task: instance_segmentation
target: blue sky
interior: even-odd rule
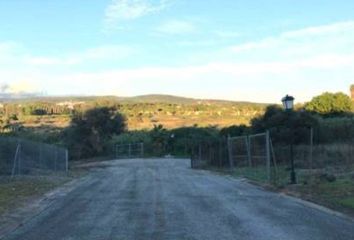
[[[287,93],[294,95],[297,101],[303,102],[324,91],[348,91],[349,85],[354,83],[354,1],[342,0],[254,0],[250,1],[238,0],[90,0],[84,0],[0,0],[0,84],[7,85],[2,91],[17,93],[22,92],[44,92],[51,95],[111,95],[128,96],[155,93],[159,93],[201,98],[213,98],[265,102],[277,102]]]

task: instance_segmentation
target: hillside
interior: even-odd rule
[[[69,125],[70,121],[70,116],[73,111],[84,111],[90,108],[100,106],[109,106],[116,107],[120,112],[126,116],[129,130],[140,129],[148,129],[157,124],[161,124],[168,128],[172,128],[197,125],[200,126],[216,126],[223,127],[238,124],[249,124],[250,120],[256,116],[263,113],[267,104],[218,100],[211,100],[187,98],[168,95],[142,95],[144,96],[126,97],[105,96],[99,97],[94,96],[42,97],[36,97],[20,99],[2,99],[0,113],[4,122],[9,118],[16,116],[11,122],[18,125],[24,126],[27,130],[31,129],[35,131],[51,131],[60,129]]]
[[[142,95],[129,97],[113,96],[34,96],[18,98],[12,97],[0,97],[0,103],[24,103],[47,102],[54,103],[68,101],[84,101],[88,102],[105,100],[110,101],[116,101],[122,103],[162,103],[185,104],[208,103],[240,104],[254,104],[267,105],[265,104],[248,102],[238,101],[225,100],[213,99],[200,99],[183,97],[171,95],[159,94],[150,94],[146,95]]]

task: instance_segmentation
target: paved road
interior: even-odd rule
[[[276,239],[287,240],[297,239],[306,240],[326,239],[347,240],[354,239],[354,226],[352,222],[306,206],[290,199],[277,194],[264,191],[243,181],[217,175],[204,171],[190,170],[188,160],[153,159],[155,160],[129,160],[115,161],[111,166],[95,170],[88,179],[67,195],[59,198],[46,210],[13,233],[7,240],[55,240],[74,240],[78,239],[91,240],[115,239],[120,240],[158,239],[189,240],[195,239],[208,240],[247,239],[258,240]]]

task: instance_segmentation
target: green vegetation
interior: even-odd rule
[[[129,98],[105,97],[44,98],[4,102],[0,111],[3,134],[12,135],[39,141],[67,146],[72,159],[89,158],[112,154],[115,143],[142,142],[146,145],[145,151],[147,156],[152,155],[162,156],[169,153],[180,156],[189,155],[192,149],[200,143],[209,143],[216,142],[227,137],[262,132],[270,130],[273,143],[287,145],[291,139],[296,144],[307,144],[309,140],[309,129],[314,127],[316,144],[332,142],[335,137],[349,141],[353,140],[354,132],[354,116],[348,112],[344,115],[328,115],[324,118],[320,115],[300,108],[292,112],[285,112],[280,106],[241,102],[190,99],[165,95],[149,95]],[[305,109],[310,107],[313,103],[322,98],[341,101],[346,98],[337,93],[333,94],[326,93],[305,105]]]
[[[0,215],[6,211],[20,206],[29,199],[35,197],[40,196],[46,192],[70,180],[70,178],[66,177],[21,177],[10,181],[3,178],[0,182]]]
[[[144,143],[145,153],[146,156],[162,156],[167,154],[171,154],[177,156],[181,156],[190,157],[190,152],[192,147],[198,145],[200,141],[211,141],[215,140],[219,138],[219,129],[212,127],[207,127],[203,128],[195,126],[196,127],[185,127],[169,130],[165,128],[161,125],[155,125],[153,129],[149,130],[136,130],[123,133],[119,135],[114,136],[110,142],[108,149],[113,149],[114,144],[135,143],[140,142]]]
[[[313,172],[298,172],[298,180],[299,184],[295,185],[288,185],[289,181],[289,171],[286,171],[285,167],[278,168],[277,181],[272,184],[277,190],[291,194],[316,203],[321,204],[334,209],[342,210],[351,214],[354,214],[354,179],[349,175],[340,176],[334,181],[329,181],[320,174]],[[224,173],[237,177],[244,177],[256,182],[269,186],[269,184],[266,173],[265,167],[259,167],[255,168],[239,168],[232,171],[221,171]]]
[[[292,190],[301,194],[301,196],[309,200],[323,204],[327,206],[339,209],[347,209],[350,213],[354,213],[354,180],[349,176],[340,177],[335,181],[331,182],[322,180],[315,176],[309,176],[306,184],[302,184],[296,187]]]
[[[98,108],[91,109],[83,113],[78,113],[73,115],[70,127],[67,128],[64,132],[65,143],[69,148],[71,155],[71,157],[77,159],[94,156],[103,154],[105,144],[111,139],[113,135],[118,135],[125,131],[125,118],[113,108],[109,107],[100,107]]]
[[[353,109],[353,104],[351,98],[347,95],[343,93],[340,92],[336,93],[331,93],[327,92],[313,98],[310,102],[305,105],[305,109],[308,111],[318,113],[324,115],[334,116],[337,115],[342,115],[352,111]]]
[[[339,204],[340,204],[345,207],[347,207],[353,209],[354,209],[354,197],[347,197],[349,198],[341,199],[338,200]]]
[[[146,156],[163,156],[169,154],[176,156],[190,156],[200,151],[198,146],[203,146],[210,150],[201,153],[210,157],[210,166],[224,172],[223,167],[228,166],[226,136],[237,136],[262,132],[270,130],[278,165],[276,177],[272,177],[274,186],[299,194],[307,199],[330,206],[353,209],[354,189],[353,179],[341,173],[350,171],[354,130],[354,115],[352,111],[352,101],[342,93],[325,93],[292,112],[287,112],[277,105],[271,105],[181,98],[170,96],[153,95],[131,98],[100,97],[102,98],[37,99],[20,102],[5,102],[0,110],[1,119],[0,124],[2,134],[22,137],[67,146],[72,160],[91,158],[95,159],[113,156],[116,143],[144,143],[144,152]],[[313,165],[316,170],[334,172],[336,180],[332,182],[326,181],[311,171],[307,174],[306,155],[310,138],[310,128],[314,129]],[[265,166],[236,168],[231,175],[245,177],[260,183],[268,183]],[[295,186],[288,186],[289,178],[289,142],[294,142],[294,152],[299,183]],[[9,193],[8,189],[3,191]]]
[[[264,166],[258,166],[256,167],[247,167],[235,168],[231,173],[231,175],[238,177],[244,177],[254,181],[259,182],[265,184],[269,184],[266,167]],[[289,182],[289,171],[287,171],[285,166],[284,166],[276,168],[276,172],[275,174],[275,169],[272,169],[272,176],[271,178],[273,182],[271,183],[275,186],[280,187],[287,185]]]
[[[186,126],[192,126],[196,124],[202,127],[217,125],[221,127],[242,124],[248,124],[253,117],[260,115],[264,112],[266,104],[211,100],[202,100],[161,95],[147,95],[144,96],[128,98],[110,97],[98,97],[46,98],[22,100],[4,101],[0,109],[0,115],[3,122],[0,126],[0,131],[7,132],[12,132],[24,128],[29,132],[34,132],[51,133],[66,127],[70,124],[70,116],[76,112],[83,112],[96,107],[113,107],[126,117],[129,130],[151,129],[155,125],[162,124],[165,128],[170,129]],[[16,116],[19,120],[11,120],[10,116]]]
[[[287,112],[278,106],[274,105],[268,107],[263,115],[259,117],[252,119],[251,124],[252,131],[256,133],[259,132],[263,132],[267,130],[271,131],[272,140],[276,143],[289,144],[291,140],[294,143],[298,144],[308,140],[308,133],[310,128],[318,126],[318,120],[315,116],[308,112],[300,110],[296,111]]]

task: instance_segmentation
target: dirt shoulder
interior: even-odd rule
[[[0,238],[8,232],[13,230],[22,225],[23,222],[39,213],[47,207],[55,197],[69,191],[82,179],[86,176],[87,170],[76,169],[67,174],[47,176],[20,176],[12,178],[6,176],[0,178]]]
[[[232,171],[225,169],[208,168],[207,170],[213,171],[225,175],[237,178],[243,178],[252,184],[260,186],[267,190],[281,193],[317,204],[335,211],[354,217],[354,177],[351,175],[347,175],[337,176],[334,181],[329,181],[319,175],[310,175],[298,174],[298,184],[291,185],[287,183],[288,181],[288,174],[285,175],[281,185],[274,185],[267,182],[266,176],[256,177],[246,172],[241,173],[236,171]]]

